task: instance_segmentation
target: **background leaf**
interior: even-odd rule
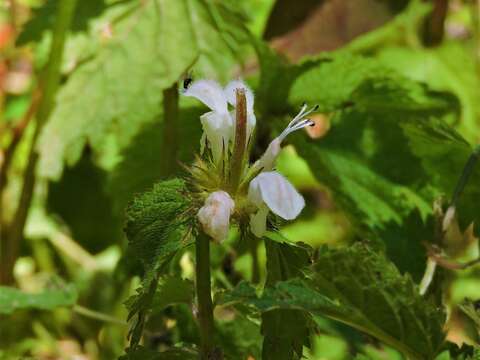
[[[229,10],[205,1],[169,0],[154,0],[139,4],[131,15],[116,24],[113,30],[114,36],[92,59],[78,68],[58,94],[56,107],[39,140],[40,166],[40,175],[58,180],[65,162],[71,165],[77,162],[86,143],[97,153],[102,153],[108,145],[125,146],[137,132],[142,124],[155,118],[160,112],[163,90],[173,85],[192,64],[206,76],[226,72],[237,53],[240,41],[246,41],[246,32],[239,28],[241,24]],[[90,96],[84,97],[77,95],[86,92]]]
[[[37,293],[28,293],[12,287],[0,286],[0,314],[11,314],[15,311],[25,309],[53,310],[59,307],[68,307],[72,306],[76,303],[78,295],[76,289],[73,285],[69,284],[61,288],[55,289],[47,289]]]

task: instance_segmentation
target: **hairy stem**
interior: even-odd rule
[[[236,192],[238,187],[244,166],[246,145],[247,121],[247,114],[245,90],[243,89],[236,89],[236,118],[235,122],[236,126],[235,131],[235,140],[230,169],[230,185],[233,192]]]
[[[198,319],[200,331],[200,337],[201,359],[205,360],[209,359],[214,349],[213,333],[214,329],[213,318],[213,307],[211,295],[210,257],[210,238],[202,232],[200,232],[197,237],[196,242],[196,288],[198,304]]]
[[[43,75],[40,80],[41,97],[39,103],[36,118],[36,126],[29,153],[27,166],[24,173],[24,182],[21,193],[19,203],[12,222],[8,228],[8,232],[2,242],[2,248],[0,252],[0,283],[7,284],[13,282],[13,267],[18,256],[19,249],[33,193],[35,182],[35,172],[38,156],[35,150],[36,141],[55,104],[55,96],[59,86],[61,76],[60,71],[62,62],[64,46],[68,30],[72,20],[77,0],[64,0],[59,3],[56,15],[56,20],[53,32],[53,38],[50,50],[49,61]]]
[[[162,151],[163,163],[163,168],[162,175],[165,177],[172,175],[175,171],[177,159],[177,150],[179,147],[179,137],[177,136],[178,116],[178,84],[174,83],[171,87],[164,90],[163,93],[164,127]]]
[[[250,251],[252,258],[252,276],[251,280],[253,284],[257,284],[260,280],[260,270],[258,255],[258,247],[259,243],[258,238],[252,236],[249,240]]]

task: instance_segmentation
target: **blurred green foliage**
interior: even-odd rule
[[[1,277],[10,270],[15,282],[0,285],[0,359],[198,359],[199,330],[194,267],[195,205],[184,166],[190,164],[199,152],[202,133],[199,117],[206,110],[181,97],[178,117],[173,119],[164,109],[166,90],[181,91],[183,78],[245,79],[254,89],[257,126],[252,153],[258,157],[303,102],[320,105],[313,131],[294,135],[281,153],[276,167],[304,194],[307,206],[297,221],[286,224],[272,217],[269,235],[253,243],[235,228],[222,244],[211,244],[212,292],[215,303],[215,342],[225,359],[478,359],[480,281],[478,229],[468,225],[479,222],[480,170],[475,166],[458,200],[450,223],[444,217],[468,158],[475,163],[480,131],[480,76],[478,3],[451,0],[442,24],[441,42],[432,47],[425,43],[425,25],[441,13],[440,1],[368,1],[388,19],[381,27],[368,10],[352,14],[351,1],[301,1],[295,2],[268,0],[223,1],[211,0],[78,0],[63,50],[60,85],[52,112],[44,127],[37,127],[37,110],[45,84],[45,67],[52,61],[50,48],[61,4],[60,0],[9,0],[0,5],[0,243],[9,243],[19,209],[28,215],[22,238],[3,258],[14,257],[13,267],[0,262]],[[174,120],[175,171],[164,173],[166,130]],[[332,13],[345,38],[317,39],[306,30],[331,26]],[[33,181],[32,199],[22,203],[22,191]],[[425,272],[428,258],[438,264],[434,275]],[[429,275],[434,277],[423,295],[418,292]],[[34,177],[28,177],[27,161],[34,159]],[[333,46],[321,50],[322,39]],[[350,42],[351,33],[362,33]]]

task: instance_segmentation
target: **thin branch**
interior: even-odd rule
[[[177,151],[179,147],[179,140],[177,128],[179,127],[178,120],[178,96],[179,98],[178,89],[178,84],[174,83],[171,87],[163,91],[164,126],[163,136],[162,153],[161,155],[163,159],[163,169],[162,174],[165,178],[171,176],[175,170],[177,162]]]
[[[107,314],[102,313],[82,306],[77,304],[73,306],[72,310],[77,313],[83,316],[93,319],[109,323],[125,326],[129,325],[128,324],[127,322],[121,320]]]
[[[456,262],[452,260],[447,257],[440,254],[438,250],[433,247],[428,247],[428,253],[429,259],[432,259],[437,264],[441,267],[451,270],[464,270],[476,265],[480,263],[480,258],[475,259],[464,263]]]

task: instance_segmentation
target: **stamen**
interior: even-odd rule
[[[307,126],[313,126],[316,124],[311,120],[305,118],[310,114],[318,109],[318,104],[311,109],[307,111],[307,105],[304,103],[300,111],[293,119],[284,130],[278,137],[279,140],[282,141],[291,133],[295,131],[303,128]]]

